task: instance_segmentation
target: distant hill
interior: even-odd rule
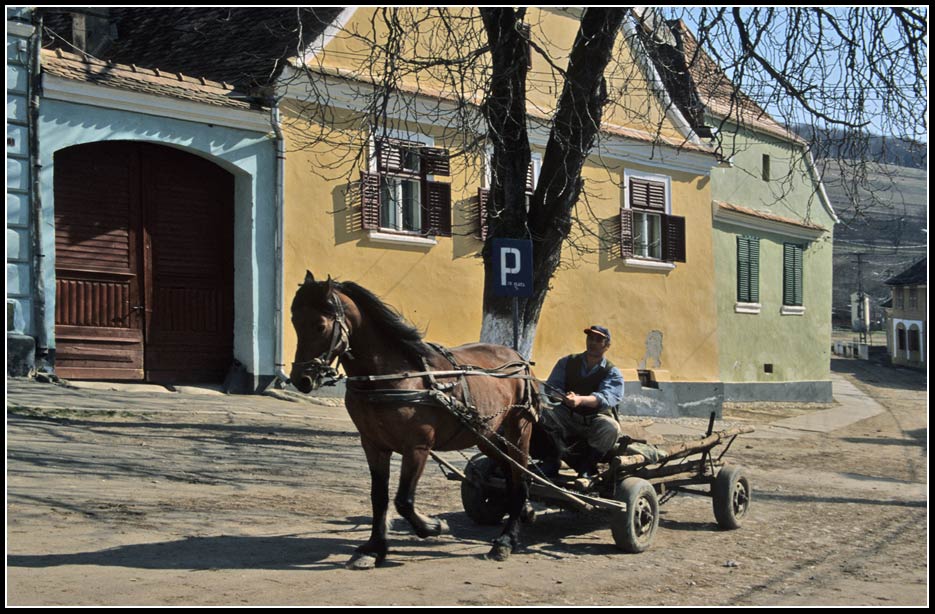
[[[879,163],[918,169],[925,169],[927,164],[927,145],[923,143],[882,136],[871,135],[861,143],[842,129],[824,129],[818,130],[808,125],[797,124],[791,127],[792,131],[813,144],[816,158],[842,160],[872,160]]]
[[[834,266],[833,313],[836,323],[850,324],[850,295],[858,290],[858,272],[864,290],[871,298],[871,320],[882,318],[881,303],[890,297],[890,291],[884,282],[927,254],[927,170],[888,165],[868,165],[859,174],[853,166],[818,162],[823,168],[823,183],[840,222],[834,228]],[[861,267],[858,271],[858,254],[860,254]],[[857,173],[863,178],[854,180]]]
[[[792,130],[811,143],[827,194],[840,221],[834,228],[833,318],[836,325],[850,326],[850,296],[860,288],[871,297],[871,321],[882,320],[883,311],[880,305],[890,297],[890,289],[884,282],[899,273],[927,254],[927,144],[871,135],[860,144],[841,129],[814,130],[811,126],[795,125]]]

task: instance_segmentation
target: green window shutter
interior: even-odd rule
[[[759,237],[737,236],[737,301],[755,303],[759,302]]]
[[[751,302],[750,297],[749,274],[749,242],[746,237],[738,236],[737,239],[737,302]]]
[[[784,271],[783,282],[783,304],[793,306],[801,306],[803,302],[803,247],[796,244],[784,243],[783,266]]]
[[[748,237],[750,248],[749,247],[750,255],[750,302],[755,303],[759,303],[759,263],[760,241],[759,237]]]

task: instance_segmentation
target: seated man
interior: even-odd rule
[[[574,438],[586,442],[588,449],[577,469],[582,476],[594,473],[598,461],[605,457],[615,446],[621,433],[614,411],[623,396],[624,380],[619,370],[604,357],[610,346],[610,332],[606,327],[594,325],[584,331],[587,335],[586,352],[579,354],[568,355],[558,361],[547,381],[549,390],[564,392],[559,405],[542,412],[543,427],[558,435],[567,446]],[[540,468],[549,477],[555,477],[561,464],[561,458],[545,458]],[[555,399],[555,393],[547,395]]]

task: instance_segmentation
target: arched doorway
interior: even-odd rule
[[[163,382],[222,381],[231,365],[233,353],[233,256],[234,176],[208,160],[174,148],[139,142],[100,142],[70,147],[55,153],[56,319],[56,372],[62,377],[74,379],[113,379]]]

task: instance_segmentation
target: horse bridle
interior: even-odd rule
[[[335,360],[346,356],[352,359],[349,337],[350,333],[342,303],[336,294],[332,293],[329,300],[334,308],[335,314],[333,319],[331,343],[328,350],[318,357],[309,361],[299,362],[294,362],[292,370],[300,369],[300,376],[309,376],[312,381],[312,389],[317,390],[323,385],[331,385],[343,378],[332,365]]]

